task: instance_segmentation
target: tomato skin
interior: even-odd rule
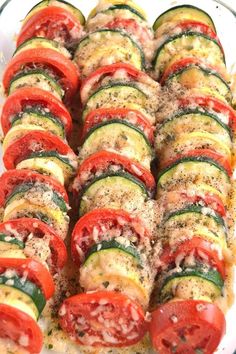
[[[17,40],[17,47],[27,40],[34,37],[42,37],[54,40],[58,33],[61,34],[66,33],[63,39],[66,45],[72,38],[69,32],[73,29],[73,31],[76,35],[78,41],[82,34],[82,25],[72,13],[63,8],[55,6],[50,6],[42,9],[30,17],[23,25]],[[55,25],[55,23],[59,24],[57,28]],[[62,28],[58,28],[61,24]],[[44,34],[42,35],[43,30]]]
[[[52,267],[50,264],[50,271],[55,272],[59,269],[63,268],[67,260],[67,252],[66,247],[63,241],[55,232],[52,228],[43,222],[37,219],[33,218],[20,218],[18,219],[14,219],[1,223],[0,224],[0,233],[14,236],[7,230],[14,230],[17,234],[22,236],[21,242],[24,242],[28,235],[32,234],[36,237],[42,238],[46,235],[49,239],[49,246],[51,250]]]
[[[4,304],[0,304],[0,338],[8,338],[12,340],[18,344],[22,334],[28,336],[29,342],[26,346],[22,347],[27,350],[32,354],[38,354],[41,352],[43,344],[43,335],[41,330],[36,321],[33,320],[30,316],[14,307]]]
[[[87,345],[83,340],[84,336],[80,336],[80,332],[76,328],[76,320],[81,318],[86,320],[85,328],[86,327],[82,333],[97,337],[96,341],[91,346],[96,347],[120,347],[129,346],[138,342],[145,334],[147,330],[147,325],[145,321],[144,313],[140,305],[121,293],[108,291],[100,291],[93,293],[81,293],[65,300],[59,311],[60,324],[64,331],[68,333],[78,344]],[[134,322],[136,337],[129,339],[129,334],[132,334],[132,330],[128,330],[127,334],[122,333],[121,326],[118,321],[121,317],[128,328],[129,325],[129,319]],[[100,310],[98,316],[103,316],[104,319],[110,321],[110,326],[108,327],[96,320],[96,315],[92,315],[94,309],[96,310],[101,304],[106,307],[103,314]],[[115,343],[108,342],[103,336],[104,329],[117,339]],[[135,321],[132,317],[132,311],[135,311],[136,316]],[[93,326],[96,321],[97,327]]]
[[[203,23],[195,20],[191,20],[188,19],[177,22],[179,23],[175,26],[183,32],[187,31],[191,31],[191,30],[199,32],[215,40],[220,46],[223,53],[224,53],[223,48],[217,35],[212,29],[211,27],[206,24]]]
[[[210,158],[216,162],[224,168],[229,176],[233,175],[232,174],[232,170],[231,165],[227,158],[220,154],[215,151],[208,149],[196,149],[194,150],[188,151],[188,152],[182,155],[177,156],[176,158],[172,160],[167,162],[162,168],[164,168],[170,165],[176,161],[185,157],[201,157],[201,156]]]
[[[53,295],[55,291],[54,281],[50,273],[44,265],[37,261],[29,258],[25,259],[9,258],[0,258],[0,273],[4,273],[7,269],[11,268],[16,270],[17,274],[24,275],[24,272],[27,272],[27,279],[33,282],[38,286],[39,286],[45,296],[46,300],[50,299]]]
[[[102,241],[102,226],[111,225],[117,227],[122,227],[119,221],[122,221],[122,225],[129,225],[133,228],[134,232],[138,237],[141,244],[144,238],[150,238],[150,235],[148,231],[142,224],[141,220],[137,217],[133,217],[128,213],[122,210],[108,209],[94,209],[94,210],[82,216],[76,224],[73,230],[71,240],[71,253],[73,261],[79,266],[82,264],[83,259],[76,249],[78,245],[85,254],[93,245],[95,243],[92,237],[86,239],[86,243],[84,240],[84,235],[86,232],[91,236],[95,227],[100,231],[100,235],[99,235]]]
[[[99,169],[106,170],[110,164],[114,164],[121,165],[124,169],[126,171],[133,175],[144,183],[151,192],[153,192],[155,188],[155,181],[153,175],[145,168],[135,161],[134,161],[119,154],[103,150],[95,153],[90,156],[80,165],[77,176],[75,180],[75,185],[83,185],[84,183],[82,177],[84,173],[93,172]],[[140,174],[136,172],[137,168]],[[135,166],[135,169],[132,167]]]
[[[218,72],[224,79],[224,75],[221,71],[223,70],[219,67],[213,66],[207,63],[207,64],[199,58],[189,57],[188,57],[176,61],[172,64],[166,68],[162,76],[160,81],[161,85],[164,85],[165,83],[171,75],[180,70],[189,66],[201,66],[201,65],[205,66],[208,65],[207,66],[207,68],[213,70],[211,71]]]
[[[124,70],[132,79],[137,80],[143,78],[143,80],[145,79],[147,75],[141,71],[138,70],[131,65],[127,63],[115,63],[113,64],[100,67],[94,71],[83,80],[81,84],[80,93],[82,103],[85,104],[90,94],[91,89],[96,89],[101,86],[99,85],[101,80],[103,79],[105,75],[108,76],[112,76],[118,70]]]
[[[198,95],[196,95],[189,97],[185,97],[179,100],[178,105],[179,108],[182,109],[187,108],[194,105],[204,108],[208,109],[213,110],[217,113],[224,113],[229,117],[229,121],[227,125],[229,125],[234,131],[236,128],[236,113],[234,109],[231,106],[216,98],[211,97],[206,95],[202,96]]]
[[[223,217],[227,216],[226,215],[226,210],[224,205],[222,201],[218,195],[211,193],[207,192],[203,193],[201,192],[195,191],[194,195],[190,195],[189,193],[182,191],[175,191],[175,198],[177,198],[188,205],[189,204],[200,204],[201,201],[204,205],[211,208],[213,210],[219,214]],[[164,205],[166,211],[172,211],[171,203],[169,203],[167,198],[167,200]]]
[[[84,123],[82,135],[83,141],[91,128],[97,124],[101,123],[106,120],[110,120],[114,119],[118,117],[120,119],[129,121],[135,125],[136,125],[142,129],[152,145],[153,145],[154,141],[154,132],[155,128],[150,124],[147,118],[143,114],[138,111],[124,108],[100,108],[92,111],[86,116]]]
[[[33,130],[26,133],[19,138],[11,142],[4,152],[3,156],[3,160],[6,170],[14,169],[18,163],[28,157],[31,153],[35,152],[44,151],[55,151],[62,155],[68,155],[76,161],[77,157],[73,151],[65,141],[51,133],[46,131],[41,131]]]
[[[105,23],[104,27],[110,29],[119,29],[124,30],[128,32],[128,34],[133,35],[137,38],[138,36],[138,39],[141,45],[145,45],[147,41],[153,40],[152,39],[151,32],[148,31],[148,29],[140,25],[139,24],[138,22],[133,19],[117,18],[115,18],[106,24]]]
[[[43,184],[47,184],[52,187],[52,189],[60,194],[64,199],[67,204],[69,203],[68,196],[66,191],[64,187],[57,181],[54,178],[40,174],[31,170],[26,170],[28,169],[23,170],[17,169],[18,170],[13,169],[5,172],[0,176],[0,207],[4,207],[5,202],[7,198],[11,193],[15,187],[21,184],[29,182],[38,182]]]
[[[170,354],[174,352],[178,354],[195,354],[197,349],[204,349],[204,354],[212,354],[217,348],[225,332],[226,324],[224,315],[218,307],[214,304],[203,301],[191,300],[186,300],[184,301],[175,301],[166,303],[152,312],[152,320],[149,329],[153,346],[158,353],[165,354]]]
[[[169,246],[165,247],[160,259],[162,264],[163,264],[164,268],[168,267],[172,262],[173,264],[180,253],[184,257],[194,253],[195,257],[200,257],[201,253],[208,257],[208,262],[214,266],[215,266],[222,276],[224,280],[226,276],[225,269],[225,264],[224,260],[219,259],[219,256],[216,250],[212,249],[212,243],[201,238],[196,235],[194,237],[188,240],[181,242],[181,241],[174,246],[170,247]]]
[[[1,124],[4,135],[8,132],[11,127],[11,118],[21,112],[26,105],[35,105],[39,104],[43,107],[46,108],[63,123],[67,135],[70,136],[72,129],[72,119],[68,111],[62,102],[49,92],[43,90],[39,88],[32,89],[31,87],[25,87],[17,90],[8,97],[4,103],[1,115]]]
[[[3,76],[3,85],[6,92],[8,92],[11,80],[15,74],[22,70],[22,67],[28,64],[38,64],[48,66],[54,69],[55,71],[60,77],[63,82],[66,93],[66,98],[68,101],[75,95],[77,90],[79,86],[79,74],[78,70],[73,62],[62,54],[50,48],[36,48],[34,49],[27,49],[15,55],[10,61],[6,67]]]

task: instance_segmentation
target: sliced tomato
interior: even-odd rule
[[[70,160],[77,161],[77,156],[66,142],[50,132],[37,130],[33,130],[26,133],[19,138],[11,142],[7,147],[3,155],[3,161],[6,169],[14,169],[18,163],[25,159],[31,154],[35,152],[50,151],[55,151],[62,155],[66,155],[66,157],[72,159]]]
[[[224,280],[226,275],[225,270],[225,263],[223,259],[220,259],[218,252],[214,249],[212,243],[201,238],[196,235],[194,237],[188,240],[181,242],[181,241],[174,246],[170,248],[169,246],[165,247],[160,259],[164,266],[164,267],[168,267],[170,264],[174,263],[178,256],[183,256],[183,259],[190,254],[194,256],[198,259],[202,259],[218,269]]]
[[[219,39],[217,35],[210,26],[201,22],[195,20],[191,20],[187,19],[179,22],[177,24],[173,31],[178,30],[182,32],[196,31],[209,37],[217,42],[221,48],[221,49],[224,54],[224,51]]]
[[[37,88],[26,87],[17,90],[8,97],[4,103],[2,110],[1,117],[1,122],[2,128],[4,135],[8,132],[11,127],[11,123],[12,119],[18,114],[22,112],[27,106],[36,107],[41,107],[45,109],[49,110],[50,113],[61,121],[65,128],[66,134],[70,136],[72,129],[72,119],[68,111],[62,102],[50,93],[41,89]]]
[[[55,288],[53,279],[50,273],[46,267],[39,262],[30,258],[26,259],[8,258],[0,258],[0,273],[4,273],[8,268],[15,270],[18,275],[25,277],[29,280],[35,283],[42,291],[44,295],[47,300],[51,298],[55,292]]]
[[[155,128],[150,124],[148,120],[143,114],[136,110],[129,109],[123,108],[100,108],[91,111],[86,117],[84,123],[82,135],[83,140],[87,134],[92,127],[102,122],[114,119],[118,119],[125,120],[138,127],[143,130],[143,131],[153,146],[154,140],[154,132]]]
[[[127,172],[135,176],[135,177],[143,182],[151,193],[155,190],[155,180],[152,174],[145,168],[135,161],[125,157],[119,154],[104,150],[102,150],[93,154],[83,161],[79,168],[77,176],[74,182],[74,186],[83,186],[87,182],[84,176],[88,176],[88,178],[90,174],[95,174],[97,170],[104,172],[106,172],[110,165],[119,165]]]
[[[22,27],[19,35],[17,41],[17,46],[18,46],[27,40],[34,37],[42,37],[53,40],[56,40],[66,46],[70,46],[78,42],[81,37],[83,33],[83,28],[80,22],[71,12],[64,8],[55,6],[50,6],[42,9],[38,11],[27,20]]]
[[[89,76],[82,81],[80,92],[81,100],[84,105],[93,92],[97,90],[101,85],[103,79],[109,77],[112,82],[113,75],[115,77],[116,72],[122,71],[123,77],[118,78],[122,81],[126,81],[129,79],[133,81],[140,82],[144,84],[152,86],[153,84],[157,85],[147,74],[135,68],[131,65],[127,63],[117,63],[109,65],[100,67],[89,75]]]
[[[79,219],[74,228],[71,239],[71,252],[73,260],[79,267],[83,261],[85,256],[88,251],[94,244],[103,240],[103,236],[104,232],[112,238],[113,237],[112,232],[109,234],[109,230],[113,230],[116,229],[121,231],[129,226],[133,232],[132,233],[133,236],[137,236],[138,242],[139,243],[145,242],[145,238],[150,239],[150,235],[147,229],[143,225],[142,221],[137,217],[133,217],[128,213],[122,210],[108,209],[95,209],[85,215]]]
[[[207,354],[211,354],[215,352],[225,332],[226,325],[224,315],[220,309],[215,304],[202,301],[189,300],[185,301],[179,301],[169,302],[161,306],[152,313],[152,320],[150,324],[150,333],[153,346],[157,353],[166,354],[176,353],[177,354],[194,354],[200,352]]]
[[[194,195],[189,195],[191,194],[183,191],[174,191],[175,197],[174,201],[176,202],[178,200],[187,204],[197,204],[202,201],[204,205],[211,208],[213,210],[219,214],[223,217],[226,216],[226,210],[224,205],[222,201],[218,195],[208,192],[204,192],[204,193],[200,191],[198,193],[197,189],[194,193]],[[171,204],[171,202],[172,201],[168,202],[168,198],[164,206],[166,208],[165,209],[169,210],[169,203]]]
[[[229,176],[233,175],[232,174],[232,170],[231,165],[227,158],[215,151],[208,149],[197,149],[189,151],[183,155],[179,155],[173,160],[168,161],[163,167],[164,168],[172,164],[177,160],[181,159],[185,157],[199,157],[204,156],[202,157],[207,157],[213,160],[217,163],[222,167],[223,167]]]
[[[16,169],[18,170],[13,169],[5,172],[0,176],[0,207],[4,207],[5,202],[8,197],[12,192],[15,187],[21,184],[31,182],[36,182],[48,185],[55,191],[62,196],[67,204],[69,204],[68,196],[66,191],[64,187],[56,180],[51,177],[40,174],[31,170],[24,169]]]
[[[134,36],[137,41],[143,46],[147,45],[147,42],[152,40],[153,38],[152,33],[148,27],[145,27],[139,24],[135,19],[115,18],[114,19],[105,24],[104,23],[104,28],[113,29],[118,29],[126,31],[129,35]]]
[[[198,58],[191,57],[187,57],[176,61],[166,68],[161,78],[160,82],[163,86],[170,76],[182,69],[186,68],[190,66],[197,66],[206,68],[206,67],[214,72],[215,72],[219,73],[224,79],[224,75],[222,72],[222,68],[210,65],[210,64],[203,61],[202,59]]]
[[[213,111],[220,114],[223,114],[225,119],[229,120],[226,122],[224,122],[235,130],[236,128],[236,111],[229,105],[218,99],[207,95],[201,96],[194,95],[194,96],[185,97],[181,99],[180,99],[178,104],[179,108],[184,109],[191,107],[201,107],[210,111]]]
[[[55,232],[52,228],[43,222],[37,219],[33,218],[21,218],[17,219],[10,220],[0,224],[0,233],[14,237],[16,233],[23,243],[26,241],[29,235],[37,238],[41,238],[46,237],[49,241],[49,245],[51,252],[50,262],[48,262],[48,266],[53,273],[64,267],[66,263],[67,259],[67,252],[66,247],[62,239]]]
[[[3,83],[4,89],[7,93],[8,91],[12,77],[15,75],[25,67],[31,65],[36,65],[44,66],[53,70],[58,77],[59,75],[59,83],[61,83],[65,93],[66,100],[68,101],[76,94],[79,84],[79,74],[78,70],[73,62],[62,54],[57,51],[50,48],[39,48],[27,49],[15,55],[10,61],[6,67],[3,76]]]
[[[81,345],[90,345],[96,347],[102,346],[105,347],[118,347],[129,346],[136,343],[142,339],[146,332],[147,328],[142,307],[123,294],[114,292],[103,291],[94,293],[80,294],[66,299],[59,310],[60,324],[65,332],[69,334],[71,338]]]
[[[41,352],[43,344],[43,336],[42,332],[40,328],[35,320],[25,313],[12,306],[0,304],[0,337],[10,339],[18,344],[30,353],[33,354],[37,354]],[[23,339],[25,339],[25,345],[21,345]]]

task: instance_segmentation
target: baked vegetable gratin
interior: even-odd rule
[[[201,9],[190,5],[174,6],[159,16],[152,27],[148,24],[146,13],[131,0],[102,0],[90,13],[86,21],[80,10],[64,0],[42,0],[30,10],[23,21],[16,43],[16,49],[4,71],[2,80],[5,96],[1,115],[3,162],[6,170],[0,178],[0,353],[40,353],[43,347],[58,353],[146,354],[152,351],[161,354],[213,354],[225,333],[225,315],[233,301],[232,277],[235,260],[234,221],[236,215],[234,171],[236,114],[232,102],[231,79],[226,68],[224,51],[211,17]]]

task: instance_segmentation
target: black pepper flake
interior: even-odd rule
[[[106,281],[102,283],[105,289],[106,288],[109,286],[109,281]]]

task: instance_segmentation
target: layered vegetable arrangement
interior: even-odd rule
[[[1,338],[8,338],[31,353],[40,353],[43,343],[43,335],[37,321],[49,299],[53,296],[55,289],[53,277],[63,268],[67,259],[67,253],[64,241],[68,231],[69,219],[67,213],[69,209],[68,196],[64,186],[68,186],[77,169],[77,157],[67,142],[72,130],[72,119],[67,107],[78,89],[79,79],[79,72],[72,60],[73,49],[82,35],[84,19],[80,11],[64,1],[42,1],[29,12],[25,19],[17,41],[17,48],[3,74],[3,86],[7,97],[2,110],[1,123],[4,136],[3,147],[3,162],[7,170],[0,178],[0,206],[1,210],[0,239],[0,316]]]
[[[44,339],[36,321],[55,290],[54,277],[65,265],[67,257],[65,244],[69,223],[69,202],[66,189],[72,192],[78,216],[71,237],[71,255],[82,291],[64,300],[58,314],[60,325],[71,340],[93,352],[92,348],[122,348],[137,344],[149,332],[154,350],[159,354],[214,353],[225,331],[225,313],[231,302],[231,274],[232,270],[231,241],[228,230],[234,161],[233,150],[236,114],[231,105],[232,96],[225,64],[224,52],[212,20],[207,13],[193,6],[183,5],[172,8],[157,18],[152,29],[143,10],[130,0],[101,1],[91,12],[86,23],[82,14],[77,8],[62,0],[43,0],[26,15],[17,42],[17,48],[3,74],[3,85],[7,97],[2,109],[1,122],[4,135],[3,148],[3,162],[7,170],[0,178],[0,202],[1,214],[0,237],[0,337],[10,339],[31,353],[40,353]],[[81,120],[82,124],[81,143],[78,157],[68,144],[72,130],[72,120],[69,110],[74,102],[82,107]],[[80,100],[74,97],[79,90]],[[155,219],[154,228],[151,213]]]
[[[177,92],[177,99],[168,112],[158,118],[156,136],[156,146],[159,163],[159,173],[157,179],[157,198],[163,209],[158,232],[163,248],[157,273],[156,291],[154,297],[159,306],[152,313],[150,332],[153,346],[158,353],[214,353],[225,331],[225,322],[224,313],[230,305],[231,288],[230,281],[232,265],[229,248],[230,244],[227,221],[233,164],[232,157],[236,113],[230,105],[231,97],[225,66],[224,52],[211,19],[205,12],[192,6],[182,5],[170,9],[157,18],[154,25],[155,36],[157,47],[153,62],[156,77],[172,94]]]
[[[79,220],[74,228],[71,241],[72,257],[77,266],[83,292],[65,300],[59,312],[61,327],[78,343],[86,346],[119,347],[126,347],[139,342],[147,331],[145,316],[153,286],[154,276],[150,261],[151,245],[151,235],[143,220],[138,216],[138,210],[142,210],[149,199],[154,196],[155,181],[150,169],[154,155],[153,151],[156,102],[159,85],[143,71],[145,62],[145,48],[150,47],[153,34],[147,23],[144,13],[133,2],[112,1],[96,8],[91,12],[86,26],[88,33],[80,42],[75,53],[75,59],[82,77],[80,92],[82,105],[83,139],[79,154],[80,162],[78,172],[73,184],[73,191],[78,203]]]

